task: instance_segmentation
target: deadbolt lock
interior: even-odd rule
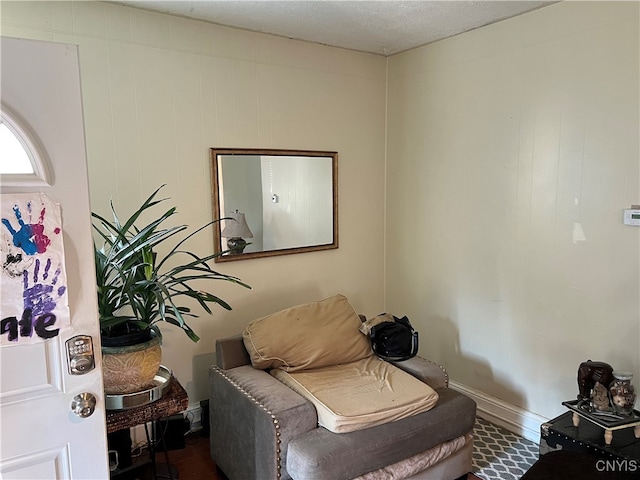
[[[78,335],[66,341],[66,347],[68,370],[71,375],[83,375],[94,369],[95,365],[94,354],[91,336],[83,335]]]

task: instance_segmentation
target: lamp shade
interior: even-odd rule
[[[236,211],[228,216],[232,218],[226,220],[225,228],[221,231],[221,236],[227,238],[253,238],[253,235],[246,221],[244,213],[241,213]]]

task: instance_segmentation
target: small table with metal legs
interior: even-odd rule
[[[188,395],[176,378],[172,376],[160,399],[147,404],[123,410],[107,410],[106,417],[107,433],[111,434],[123,430],[127,430],[138,425],[144,425],[148,444],[153,473],[153,478],[157,478],[157,466],[155,461],[156,449],[148,430],[147,424],[185,411],[188,406]],[[170,464],[166,447],[163,448],[169,477],[172,480],[178,477],[173,475]],[[124,472],[117,470],[111,474],[114,476]]]

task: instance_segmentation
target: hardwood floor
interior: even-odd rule
[[[209,450],[209,439],[196,433],[185,437],[185,449],[168,451],[171,464],[177,468],[180,480],[224,480],[224,478],[217,470],[215,464],[211,458]],[[163,461],[162,453],[158,457],[158,461]]]
[[[185,449],[168,450],[167,454],[172,470],[172,477],[168,474],[164,452],[158,451],[156,455],[156,476],[153,475],[153,469],[146,449],[133,459],[133,466],[112,475],[111,480],[164,480],[172,478],[182,480],[228,480],[217,469],[210,456],[209,449],[209,438],[203,437],[198,432],[185,437]]]
[[[221,473],[217,471],[215,464],[210,457],[209,448],[209,439],[196,433],[185,438],[186,448],[177,450],[171,450],[168,452],[170,463],[177,468],[179,480],[227,480]],[[159,469],[158,480],[170,478]],[[480,478],[469,472],[467,480],[481,480]],[[158,453],[157,462],[164,462],[164,458],[162,453]],[[150,478],[150,469],[148,469],[147,476],[140,478]]]

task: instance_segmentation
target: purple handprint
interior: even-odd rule
[[[39,282],[40,269],[41,265],[40,260],[36,258],[33,271],[33,285],[29,288],[29,272],[24,270],[23,277],[24,283],[23,298],[25,310],[29,309],[32,313],[33,318],[36,318],[43,314],[52,312],[56,307],[58,300],[66,292],[66,286],[56,286],[61,272],[60,265],[54,272],[49,282],[44,282],[49,280],[51,265],[51,259],[47,259],[42,276],[42,283]]]
[[[18,205],[14,205],[13,210],[20,227],[19,230],[14,229],[9,220],[2,217],[2,222],[10,232],[13,238],[13,244],[17,247],[21,248],[27,255],[34,255],[38,253],[44,253],[51,242],[51,241],[44,233],[44,217],[47,209],[43,207],[40,213],[38,223],[25,223],[22,217],[22,214]],[[31,202],[27,202],[27,210],[31,220]],[[57,228],[55,233],[60,233]]]

